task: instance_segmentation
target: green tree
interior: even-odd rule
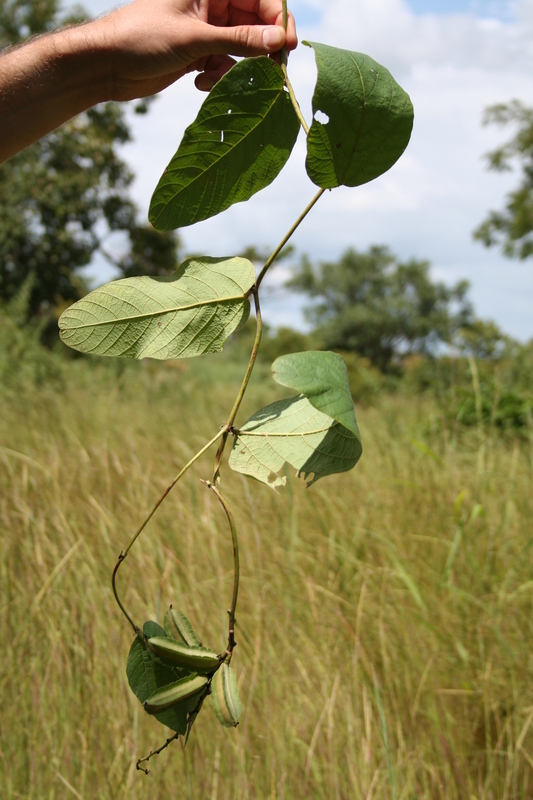
[[[115,103],[107,103],[87,111],[10,160],[0,167],[0,299],[9,302],[32,275],[29,316],[47,313],[55,318],[69,304],[86,294],[87,286],[80,271],[99,252],[111,260],[127,275],[146,273],[159,274],[172,271],[177,264],[178,234],[161,234],[137,223],[137,210],[128,193],[134,176],[118,153],[118,147],[130,140],[130,132],[123,107]],[[80,8],[67,16],[61,15],[59,0],[0,0],[0,46],[5,47],[85,16]],[[127,254],[117,261],[112,259],[106,248],[109,237],[118,231],[127,236]]]
[[[428,261],[411,260],[402,264],[385,246],[373,246],[365,253],[348,249],[337,262],[321,263],[315,266],[305,259],[287,285],[291,289],[308,295],[315,301],[305,309],[305,314],[324,343],[324,347],[356,352],[386,373],[397,368],[404,356],[414,353],[435,353],[443,343],[452,343],[457,332],[470,325],[473,317],[472,308],[466,297],[468,282],[462,281],[451,288],[431,280]]]
[[[497,244],[506,256],[524,259],[533,256],[533,109],[514,99],[511,103],[495,105],[485,111],[484,124],[512,125],[517,128],[515,135],[500,147],[487,154],[488,168],[497,172],[509,171],[518,166],[521,172],[519,187],[507,195],[504,211],[491,211],[486,219],[474,232],[474,237],[489,247]]]

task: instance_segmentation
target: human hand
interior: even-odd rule
[[[231,56],[253,56],[276,53],[285,45],[288,51],[296,48],[297,42],[294,20],[289,14],[286,35],[282,25],[282,0],[136,0],[130,4],[91,24],[98,29],[110,67],[110,98],[117,100],[129,100],[155,94],[168,86],[188,72],[199,71],[195,83],[200,90],[208,91],[235,63]]]

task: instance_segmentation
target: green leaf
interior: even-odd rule
[[[238,472],[249,475],[275,488],[286,483],[286,478],[279,474],[285,463],[289,463],[310,485],[321,477],[351,469],[358,461],[362,452],[361,442],[349,391],[345,363],[334,353],[307,352],[283,356],[273,364],[274,378],[283,385],[302,390],[304,394],[273,403],[255,413],[235,434],[235,440],[229,462],[230,467]]]
[[[162,176],[152,198],[149,214],[150,221],[157,230],[164,231],[184,227],[218,214],[235,203],[245,201],[272,182],[286,163],[297,138],[300,125],[284,85],[283,73],[275,62],[264,56],[240,61],[216,84],[203,104],[196,120],[187,128],[178,150]]]
[[[139,700],[143,705],[158,690],[170,685],[190,674],[190,671],[166,665],[161,662],[151,654],[142,638],[137,636],[131,646],[127,663],[127,676],[130,687]],[[158,721],[180,734],[185,734],[187,727],[187,716],[198,705],[198,697],[190,697],[169,709],[154,715]],[[164,631],[157,623],[146,622],[143,629],[145,636],[155,636],[164,635]]]
[[[343,358],[336,353],[320,351],[308,351],[278,357],[272,365],[273,376],[277,383],[298,391],[305,395],[313,406],[341,424],[359,438],[359,432],[356,421],[346,366]]]
[[[251,262],[243,258],[203,258],[186,260],[174,275],[167,277],[142,277],[119,280],[99,288],[68,308],[59,319],[60,336],[67,345],[82,352],[101,355],[140,358],[150,357],[160,359],[191,357],[221,351],[227,337],[247,320],[249,312],[249,301],[246,295],[255,282],[255,271]]]
[[[314,118],[307,141],[308,151],[306,165],[308,175],[315,184],[323,188],[333,188],[341,185],[356,186],[369,182],[390,169],[403,153],[409,141],[413,123],[413,108],[410,98],[385,68],[366,55],[312,42],[303,42],[315,50],[318,74],[312,105]],[[329,121],[323,122],[315,117],[320,112],[327,116]]]

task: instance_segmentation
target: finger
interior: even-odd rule
[[[227,55],[223,54],[211,55],[206,59],[204,64],[201,68],[200,74],[195,77],[195,84],[198,89],[202,91],[210,91],[217,82],[235,65],[236,60]]]
[[[273,2],[255,4],[256,18],[257,18],[253,24],[270,24],[283,25],[283,15],[280,0],[273,0]],[[288,11],[287,20],[287,49],[294,49],[297,44],[297,37],[295,21],[292,14]],[[248,24],[244,22],[239,22],[239,14],[247,11],[239,0],[232,0],[232,4],[230,12],[230,24]]]
[[[211,0],[209,11],[209,23],[218,26],[263,25],[283,25],[283,18],[281,0],[231,0],[228,6],[228,0]],[[288,50],[292,50],[296,47],[298,42],[294,17],[288,11],[286,39],[286,46]]]
[[[212,27],[213,35],[212,46],[213,52],[226,53],[236,56],[252,56],[267,55],[271,53],[275,53],[282,48],[286,40],[286,33],[280,25],[236,25],[226,28]]]
[[[209,25],[203,26],[203,36],[197,40],[197,53],[202,54],[225,54],[239,56],[254,56],[273,53],[281,49],[286,40],[286,34],[281,26],[244,25],[231,27],[220,27]]]

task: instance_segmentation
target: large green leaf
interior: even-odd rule
[[[99,288],[68,308],[60,317],[59,324],[61,337],[66,344],[82,352],[100,355],[163,359],[194,356],[220,351],[227,337],[249,317],[249,301],[246,295],[255,282],[255,271],[251,262],[242,258],[203,258],[186,260],[174,275],[167,277],[142,277],[119,280]]]
[[[172,684],[190,674],[187,670],[166,665],[159,661],[148,649],[143,639],[137,635],[130,649],[127,664],[127,676],[130,687],[139,700],[143,704],[159,689]],[[186,734],[188,714],[194,710],[198,704],[198,697],[191,697],[181,702],[169,709],[154,715],[158,721],[180,734]],[[165,635],[164,630],[155,622],[146,622],[143,629],[145,635],[149,637]]]
[[[249,475],[275,488],[286,483],[286,478],[279,474],[285,463],[290,464],[310,485],[321,477],[351,469],[360,458],[362,449],[348,384],[345,364],[337,354],[309,352],[283,356],[273,364],[274,378],[283,385],[302,390],[305,394],[272,403],[254,414],[235,434],[235,440],[229,462],[230,467],[238,472]]]
[[[184,227],[218,214],[235,203],[248,200],[251,196],[271,183],[286,163],[297,138],[300,125],[289,97],[285,90],[283,73],[277,64],[265,56],[254,59],[245,59],[236,64],[215,86],[203,104],[197,118],[186,130],[178,150],[162,176],[152,198],[149,218],[156,229],[163,231]]]
[[[385,68],[366,55],[312,42],[306,43],[315,50],[318,74],[312,105],[314,118],[308,137],[307,172],[313,182],[323,188],[333,188],[340,185],[357,186],[371,181],[391,168],[405,150],[410,138],[413,122],[413,108],[410,98]],[[318,113],[327,117],[327,121],[315,118]]]

